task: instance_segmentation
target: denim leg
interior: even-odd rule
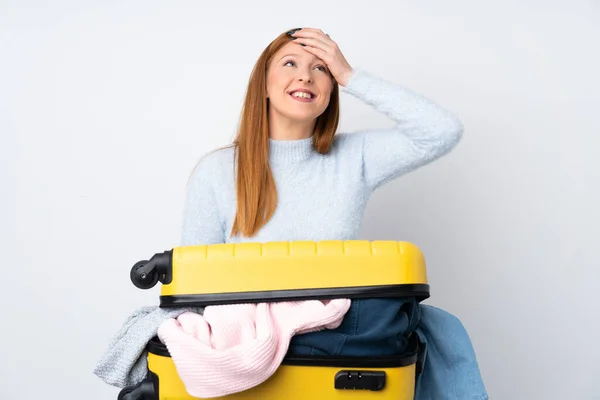
[[[423,371],[417,378],[415,393],[415,400],[487,400],[488,396],[480,373],[475,353],[467,332],[460,320],[446,311],[427,305],[420,305],[421,311],[421,317],[417,332],[420,340],[425,347],[424,356]]]

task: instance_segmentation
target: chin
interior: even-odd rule
[[[310,122],[315,120],[320,114],[310,113],[304,113],[302,114],[288,114],[287,117],[291,120],[298,122]]]

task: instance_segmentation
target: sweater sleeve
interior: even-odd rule
[[[209,160],[205,159],[200,161],[192,173],[188,181],[184,203],[181,239],[181,246],[224,243],[224,231],[220,220],[216,195],[213,186],[213,182],[216,176],[214,169],[211,168]]]
[[[463,126],[459,119],[449,111],[444,109],[430,100],[401,86],[374,76],[360,69],[356,69],[345,87],[341,87],[342,91],[354,96],[395,121],[394,127],[389,129],[361,131],[356,133],[356,140],[361,140],[363,175],[368,187],[373,190],[398,177],[433,161],[451,151],[460,141],[463,131]]]

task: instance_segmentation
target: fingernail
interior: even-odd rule
[[[292,30],[291,30],[287,32],[286,33],[286,34],[291,36],[294,33],[302,29],[303,28],[297,28]]]

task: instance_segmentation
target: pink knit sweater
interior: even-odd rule
[[[188,312],[181,315],[177,318],[167,320],[159,327],[158,336],[168,349],[178,373],[188,393],[194,397],[207,398],[218,397],[246,390],[258,385],[268,379],[279,367],[288,349],[292,335],[327,329],[334,329],[340,325],[351,304],[350,300],[338,299],[328,301],[310,300],[306,301],[212,306],[205,308],[204,315]]]

